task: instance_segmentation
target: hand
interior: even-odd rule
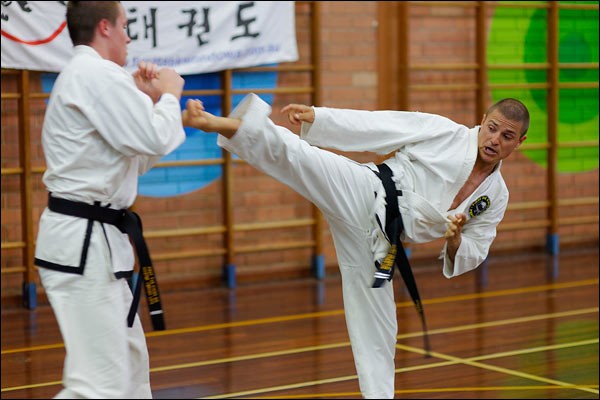
[[[159,90],[153,83],[153,80],[158,77],[158,68],[156,64],[152,63],[148,63],[141,61],[138,65],[138,69],[133,73],[133,77],[137,87],[141,91],[145,93],[152,98],[153,102],[156,103],[159,99],[162,93]]]
[[[138,74],[142,79],[150,81],[151,80],[157,78],[158,74],[158,67],[156,64],[148,62],[141,61],[138,65],[138,70],[134,74]]]
[[[216,132],[227,138],[232,138],[240,128],[241,124],[241,120],[236,118],[232,118],[216,116],[205,111],[203,104],[200,100],[194,99],[189,99],[186,104],[186,108],[182,114],[182,122],[184,126],[200,129],[206,132]]]
[[[454,262],[456,254],[460,245],[462,241],[462,228],[466,222],[466,214],[460,213],[453,216],[449,216],[450,222],[445,233],[445,237],[447,242],[446,248],[448,257]]]
[[[453,216],[449,216],[450,222],[445,233],[445,238],[448,240],[459,238],[462,232],[462,228],[466,222],[466,214],[460,213]]]
[[[183,125],[203,130],[209,132],[212,130],[209,126],[209,116],[210,114],[205,111],[202,101],[195,99],[189,99],[186,103],[186,108],[182,114],[182,119]]]
[[[180,99],[182,94],[185,81],[174,69],[170,68],[162,68],[156,73],[156,77],[152,80],[152,84],[158,89],[161,94],[169,93],[174,95],[178,99]]]
[[[287,113],[289,121],[294,125],[298,125],[302,123],[302,122],[313,123],[315,119],[315,113],[313,108],[305,105],[295,104],[290,104],[281,109],[280,113],[283,114]]]

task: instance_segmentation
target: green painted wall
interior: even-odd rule
[[[497,7],[491,24],[488,46],[488,64],[542,63],[547,62],[547,9],[531,9]],[[558,142],[599,141],[599,115],[598,92],[597,88],[559,89]],[[598,63],[599,34],[597,10],[579,10],[561,9],[559,13],[559,63]],[[547,89],[494,89],[491,94],[494,101],[507,97],[518,98],[526,104],[531,114],[531,124],[526,143],[542,143],[547,141]],[[598,169],[598,146],[578,148],[559,149],[558,154],[559,163],[558,168],[559,172],[580,172]],[[489,84],[542,83],[547,82],[547,71],[526,69],[512,70],[489,70]],[[558,80],[562,83],[571,82],[591,82],[598,83],[598,69],[561,69]],[[536,163],[546,166],[546,150],[524,150],[524,154]],[[570,1],[560,3],[598,4],[598,1]],[[545,2],[528,2],[527,4],[548,4]],[[499,5],[516,3],[501,1]]]

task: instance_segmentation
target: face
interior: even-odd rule
[[[110,35],[110,60],[122,66],[126,65],[127,51],[127,46],[131,41],[127,33],[127,18],[124,7],[119,2],[119,15],[114,26],[109,23],[107,25],[108,34]]]
[[[497,164],[501,160],[509,156],[526,139],[526,135],[520,136],[522,129],[522,123],[509,120],[498,110],[494,110],[489,115],[485,115],[482,121],[478,137],[479,157],[483,162],[490,164]]]

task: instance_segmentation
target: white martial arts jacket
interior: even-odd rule
[[[42,134],[42,141],[47,169],[42,180],[54,197],[93,204],[96,200],[117,210],[131,207],[137,195],[138,176],[146,172],[163,156],[174,150],[185,140],[179,100],[171,94],[164,94],[156,104],[145,94],[138,89],[131,74],[117,64],[103,58],[90,46],[75,46],[73,57],[57,78],[46,110]],[[81,274],[85,265],[84,248],[87,220],[52,212],[46,208],[41,216],[35,253],[36,265]],[[113,225],[103,224],[103,229],[110,252],[109,259],[117,276],[130,274],[134,264],[133,250],[127,235],[122,233]]]
[[[486,258],[491,244],[496,235],[496,227],[503,217],[508,203],[508,191],[500,172],[501,163],[468,198],[454,210],[448,209],[472,171],[478,152],[478,126],[471,128],[458,124],[442,116],[418,112],[349,110],[315,107],[315,119],[313,124],[303,123],[300,136],[312,145],[346,151],[368,151],[383,155],[396,151],[395,155],[384,162],[393,170],[397,189],[403,191],[398,201],[405,229],[401,240],[411,243],[422,243],[443,238],[449,221],[448,216],[461,212],[468,216],[462,231],[462,241],[453,263],[446,254],[446,244],[442,250],[440,258],[444,260],[443,273],[448,279],[478,267]],[[377,236],[373,237],[372,246],[376,260],[380,260],[385,256],[389,245],[381,229],[375,229]],[[377,193],[375,209],[381,223],[385,222],[385,192]],[[370,163],[370,167],[376,171],[375,165]]]

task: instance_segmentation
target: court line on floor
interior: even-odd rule
[[[193,327],[173,329],[169,330],[148,332],[144,335],[148,338],[201,332],[205,331],[249,326],[292,321],[313,318],[320,318],[334,316],[344,316],[344,309],[291,315],[241,321],[206,325]],[[565,289],[598,284],[599,279],[588,279],[585,280],[544,285],[532,286],[522,288],[501,290],[482,293],[476,293],[464,295],[449,296],[421,301],[424,305],[430,304],[447,303],[458,301],[495,297],[551,290]],[[64,347],[64,343],[54,343],[56,344],[25,347],[12,349],[2,350],[1,355],[24,352],[41,351],[55,349]],[[397,308],[406,307],[414,307],[413,301],[397,302]]]
[[[336,343],[292,349],[241,356],[218,359],[182,364],[151,368],[150,372],[162,372],[193,367],[201,367],[211,365],[250,360],[266,358],[276,356],[281,356],[298,354],[313,351],[328,350],[350,346],[350,341]],[[520,323],[533,322],[533,321],[568,317],[599,312],[599,307],[548,314],[527,317],[522,317],[496,321],[465,325],[457,327],[442,328],[429,331],[429,335],[459,332],[459,331],[470,330]],[[422,331],[397,335],[398,340],[422,336]]]
[[[598,385],[579,385],[573,388],[566,388],[555,386],[543,386],[513,386],[491,387],[452,387],[442,388],[420,389],[407,389],[395,390],[394,394],[415,394],[438,393],[463,392],[467,391],[474,392],[483,392],[488,391],[492,392],[530,390],[564,390],[578,388],[598,388]],[[331,397],[342,398],[348,398],[351,396],[361,396],[361,392],[340,392],[336,393],[326,393],[310,394],[288,395],[267,396],[253,397],[244,397],[248,400],[255,399],[307,399]]]
[[[516,350],[497,353],[491,355],[479,356],[467,358],[461,358],[437,352],[429,352],[432,356],[454,362],[510,375],[549,384],[553,384],[565,388],[576,388],[591,393],[596,394],[600,393],[597,389],[591,389],[568,383],[561,381],[502,367],[479,362],[480,361],[526,354],[547,351],[558,350],[566,348],[595,344],[599,344],[599,338],[584,340],[576,342],[566,343],[555,345],[541,346],[520,350]],[[425,350],[411,346],[407,346],[402,344],[396,344],[396,347],[403,350],[424,355],[426,354]]]
[[[581,389],[582,385],[573,385],[524,373],[520,373],[500,367],[491,366],[477,361],[528,353],[561,349],[565,348],[589,345],[598,343],[599,339],[592,339],[576,342],[545,346],[541,346],[534,348],[497,353],[464,359],[443,354],[436,352],[431,352],[432,356],[446,360],[444,361],[409,367],[399,368],[395,370],[395,374],[415,371],[460,364],[464,364],[481,367],[486,367],[497,372],[502,372],[521,377],[555,384],[567,389]],[[265,393],[302,388],[305,387],[334,383],[358,379],[357,375],[348,375],[348,376],[312,381],[302,382],[265,388],[216,395],[212,396],[202,397],[204,399],[216,399],[242,397]],[[423,349],[397,344],[396,347],[403,350],[421,354],[426,354]],[[593,393],[599,393],[596,391],[590,391]],[[593,390],[585,388],[588,391]]]
[[[349,341],[336,343],[270,352],[202,361],[191,363],[179,364],[160,367],[155,367],[150,369],[151,373],[163,372],[195,367],[199,367],[265,358],[279,356],[298,354],[307,352],[327,350],[351,346]],[[518,323],[524,323],[547,319],[570,317],[575,316],[593,313],[598,313],[599,307],[590,308],[546,314],[536,315],[528,317],[521,317],[475,324],[463,325],[456,327],[441,328],[429,331],[430,335],[458,332],[464,330],[469,330],[485,328]],[[13,387],[2,388],[0,391],[4,392],[62,384],[60,380],[51,382]],[[419,336],[423,335],[421,331],[397,335],[398,340]],[[356,375],[351,376],[331,379],[337,379],[333,383],[340,379],[341,381],[357,379]],[[421,369],[434,364],[428,364],[423,366],[409,367],[409,368]]]

